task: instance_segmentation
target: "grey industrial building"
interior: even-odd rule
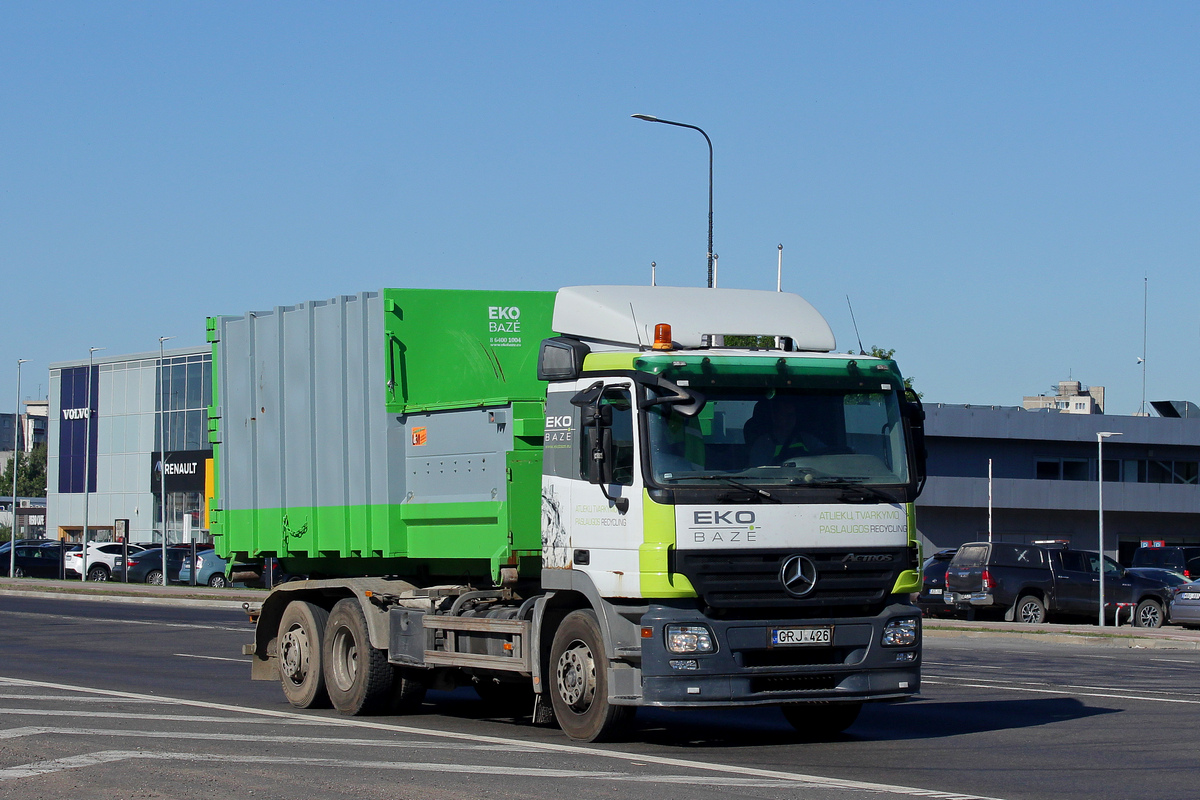
[[[1170,418],[1159,416],[1115,416],[1003,407],[927,405],[928,482],[917,504],[917,517],[926,552],[988,538],[989,462],[991,458],[992,534],[996,541],[1028,542],[1043,539],[1066,539],[1075,547],[1096,548],[1099,528],[1098,432],[1119,433],[1103,441],[1105,550],[1125,561],[1141,543],[1200,544],[1200,418]]]

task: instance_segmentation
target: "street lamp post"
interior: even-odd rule
[[[89,516],[90,480],[90,466],[93,394],[92,396],[92,376],[94,365],[94,353],[107,348],[100,347],[89,347],[89,363],[86,380],[87,384],[87,403],[84,452],[85,452],[83,533],[81,552],[81,581],[87,581],[87,555]]]
[[[1109,437],[1123,435],[1119,432],[1102,431],[1097,433],[1098,453],[1098,514],[1099,598],[1098,625],[1102,628],[1105,624],[1105,590],[1104,531],[1103,508],[1103,440]]]
[[[713,226],[713,148],[711,140],[705,131],[694,125],[661,119],[651,115],[635,114],[632,118],[696,130],[704,136],[709,148],[709,180],[708,225],[708,248],[707,253],[708,281],[708,288],[714,288]]]
[[[28,359],[17,359],[17,380],[16,411],[14,415],[14,442],[12,468],[13,472],[12,491],[12,519],[10,535],[10,562],[9,577],[15,577],[15,556],[17,533],[17,478],[19,463],[19,441],[18,436],[20,421],[20,400],[21,366]]]
[[[164,342],[176,337],[159,337],[160,350],[158,391],[159,399],[159,412],[158,416],[160,453],[159,465],[160,479],[160,515],[162,531],[162,548],[161,552],[162,564],[162,583],[164,587],[168,585],[167,570],[167,519],[166,510],[167,496],[165,490],[165,477],[166,471],[165,464],[166,444],[164,426],[164,420],[166,408],[166,396],[164,390],[164,377],[166,372]]]

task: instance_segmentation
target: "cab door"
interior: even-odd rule
[[[640,592],[639,547],[643,540],[641,528],[643,484],[639,468],[639,428],[632,386],[628,380],[610,379],[605,381],[596,402],[602,422],[589,427],[584,410],[580,430],[578,478],[571,486],[571,510],[568,527],[571,533],[571,559],[573,569],[587,573],[603,597],[638,597]],[[581,391],[594,386],[596,382],[581,381]]]

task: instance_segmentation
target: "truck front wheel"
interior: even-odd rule
[[[322,648],[325,628],[329,613],[325,609],[305,601],[293,601],[287,605],[281,617],[277,639],[280,676],[282,689],[290,704],[297,708],[328,707],[328,697],[324,685],[322,663]]]
[[[595,614],[590,610],[578,610],[568,614],[555,633],[550,656],[551,671],[550,690],[551,701],[558,724],[569,738],[580,741],[601,741],[612,738],[627,724],[634,712],[633,707],[612,705],[608,700],[608,662],[604,651],[602,634]]]
[[[371,646],[364,614],[357,598],[346,598],[339,601],[330,612],[326,626],[323,653],[326,689],[333,705],[340,713],[351,715],[377,713],[386,709],[391,699],[394,674],[385,652]]]

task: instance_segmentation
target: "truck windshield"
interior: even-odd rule
[[[710,388],[705,389],[707,403],[698,415],[688,417],[673,411],[667,403],[648,408],[650,469],[655,483],[677,485],[733,480],[752,485],[824,486],[891,486],[907,484],[909,476],[904,430],[896,392],[880,390],[798,390],[769,387],[749,388]]]

